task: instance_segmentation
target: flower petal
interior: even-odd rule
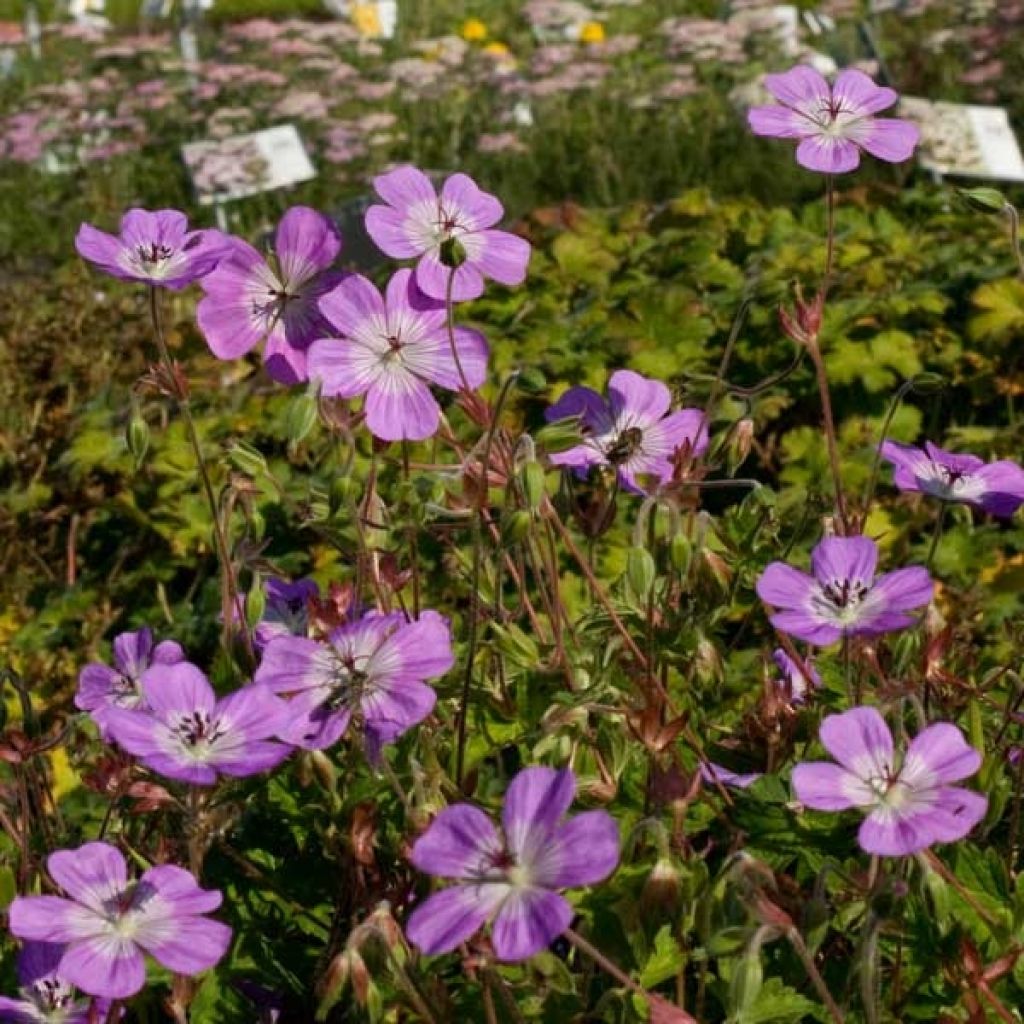
[[[502,854],[502,845],[496,829],[490,818],[480,809],[468,803],[460,803],[445,808],[436,816],[424,834],[415,842],[410,855],[411,862],[422,872],[441,877],[470,879],[478,876],[486,867],[491,858]]]
[[[859,779],[844,768],[830,762],[805,762],[797,765],[792,772],[791,780],[796,799],[804,805],[817,810],[832,811],[842,811],[854,806],[865,806],[872,802],[871,794]]]
[[[472,231],[476,231],[489,228],[500,221],[504,213],[502,205],[496,197],[480,189],[469,175],[457,173],[447,178],[442,187],[440,198],[444,209],[455,215],[459,224]]]
[[[410,230],[408,220],[404,212],[391,207],[377,204],[369,207],[365,215],[365,230],[376,246],[386,255],[394,259],[405,259],[417,257],[423,252],[423,244],[417,234]]]
[[[274,247],[283,280],[290,289],[294,289],[331,265],[341,249],[341,238],[333,223],[317,211],[305,206],[296,206],[289,209],[282,218],[275,233]]]
[[[102,933],[106,927],[104,918],[96,912],[71,900],[53,896],[17,897],[9,906],[8,922],[11,933],[21,939],[52,943],[65,943],[91,937]]]
[[[860,162],[860,151],[857,145],[848,139],[825,134],[817,134],[803,139],[798,146],[796,155],[798,163],[808,169],[828,174],[846,173],[856,169]]]
[[[768,565],[758,579],[756,585],[756,591],[761,600],[768,605],[782,609],[805,609],[809,596],[817,590],[816,581],[809,575],[785,563],[776,561]]]
[[[857,69],[846,69],[838,74],[832,88],[832,99],[840,111],[861,115],[875,114],[894,105],[898,99],[897,93],[890,88],[879,86],[865,73]]]
[[[779,138],[802,138],[814,133],[816,129],[812,122],[792,109],[784,106],[769,105],[752,107],[748,111],[747,118],[750,128],[756,135]]]
[[[890,611],[908,611],[920,608],[928,604],[933,596],[934,583],[925,567],[915,566],[886,573],[877,580],[872,588],[870,597],[872,603],[879,602],[884,609]]]
[[[501,883],[469,886],[455,886],[434,894],[414,908],[406,926],[406,936],[426,955],[435,955],[451,951],[479,930],[508,894],[509,887]]]
[[[526,278],[531,252],[530,242],[514,233],[497,230],[485,230],[474,236],[479,248],[472,261],[484,276],[507,286],[520,285]]]
[[[216,696],[207,678],[198,667],[188,662],[180,662],[172,664],[155,664],[144,673],[142,679],[142,689],[148,703],[157,716],[164,718],[200,710],[212,715],[216,704]]]
[[[832,92],[826,80],[817,70],[808,65],[800,65],[780,74],[768,74],[764,76],[763,84],[773,97],[783,104],[803,113],[811,113],[828,107],[832,97]]]
[[[901,119],[874,118],[857,135],[856,140],[864,149],[877,158],[894,163],[903,162],[911,157],[920,139],[919,129],[911,122]]]
[[[139,890],[150,889],[159,896],[160,908],[166,915],[194,915],[212,912],[221,906],[223,899],[221,891],[202,889],[189,871],[175,865],[158,865],[145,871],[139,880]]]
[[[375,177],[373,181],[374,188],[380,197],[391,206],[403,211],[417,204],[436,203],[438,197],[435,189],[429,178],[420,170],[410,165],[403,165],[389,172]]]
[[[569,927],[572,921],[573,912],[567,901],[559,894],[536,888],[514,888],[503,902],[492,925],[492,940],[496,957],[504,961],[520,961],[542,951]]]
[[[938,723],[929,726],[916,735],[907,748],[899,778],[914,789],[960,781],[975,774],[981,766],[982,758],[980,753],[967,743],[960,729],[949,723]]]
[[[893,764],[893,742],[891,733],[881,714],[873,707],[861,706],[839,714],[829,715],[822,722],[819,733],[822,745],[843,767],[860,779],[889,777]]]
[[[389,441],[412,440],[426,440],[436,432],[440,419],[440,409],[428,386],[407,371],[398,368],[383,374],[377,378],[367,392],[364,402],[367,426],[375,437]]]
[[[60,961],[59,976],[89,994],[113,999],[132,996],[144,987],[146,975],[144,957],[133,942],[109,933],[80,941],[68,947]]]
[[[89,842],[73,850],[62,850],[52,853],[47,859],[47,870],[55,882],[74,900],[100,912],[105,912],[105,905],[121,896],[127,885],[127,870],[124,858],[117,848],[102,842]]]
[[[633,426],[646,427],[657,422],[667,413],[671,403],[671,392],[663,382],[647,378],[630,370],[618,370],[610,376],[608,384],[609,404],[616,427],[620,430]]]
[[[232,934],[231,928],[219,921],[199,916],[175,914],[157,919],[147,920],[138,926],[136,941],[161,964],[172,971],[189,975],[197,974],[214,966],[225,954],[230,946]]]
[[[874,579],[878,553],[877,545],[869,538],[861,536],[823,538],[812,551],[811,562],[813,575],[821,584],[840,583],[844,581],[858,582],[869,588]]]
[[[595,884],[613,874],[619,860],[619,830],[615,821],[606,811],[594,810],[577,815],[557,828],[531,865],[531,879],[539,886],[556,889]]]
[[[575,794],[575,777],[571,769],[557,770],[544,766],[536,766],[521,770],[510,784],[506,793],[502,816],[506,840],[509,849],[520,863],[533,863],[568,809]]]
[[[334,672],[335,656],[329,647],[305,637],[281,635],[273,637],[263,650],[260,664],[254,676],[254,681],[259,684],[266,684],[275,694],[290,693],[320,686],[330,681]]]

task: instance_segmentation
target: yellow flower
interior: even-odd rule
[[[460,33],[463,39],[470,42],[481,42],[487,37],[488,33],[487,27],[484,22],[477,18],[470,18],[463,22]]]
[[[580,27],[579,36],[579,41],[585,44],[596,44],[604,42],[606,37],[604,27],[600,22],[590,21],[585,23]]]
[[[380,37],[383,31],[378,10],[376,3],[353,3],[350,12],[352,23],[362,36],[373,38]]]
[[[509,55],[510,51],[508,46],[501,42],[490,42],[483,49],[485,53],[497,57],[501,57]]]

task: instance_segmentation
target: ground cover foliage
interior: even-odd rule
[[[435,438],[410,444],[371,437],[361,404],[272,381],[256,356],[215,359],[196,320],[201,287],[156,293],[163,337],[182,377],[161,372],[149,289],[104,276],[72,253],[80,220],[113,231],[127,206],[189,208],[193,226],[207,226],[176,161],[175,99],[138,151],[86,162],[73,179],[6,164],[1,374],[4,732],[2,899],[70,891],[47,854],[101,838],[122,850],[135,876],[155,865],[181,864],[224,899],[213,916],[233,929],[227,953],[205,974],[150,962],[146,989],[118,1005],[95,1004],[94,1019],[229,1021],[939,1021],[1015,1020],[1024,995],[1020,885],[1020,585],[1024,538],[1018,520],[900,490],[876,453],[882,438],[973,453],[986,460],[1019,459],[1023,288],[1002,202],[879,166],[835,178],[835,262],[818,337],[829,383],[844,494],[851,523],[879,546],[879,572],[927,565],[935,590],[910,627],[815,649],[774,629],[757,585],[774,561],[804,569],[823,535],[854,532],[838,513],[807,324],[824,269],[828,220],[823,177],[795,170],[785,144],[752,138],[719,89],[666,107],[622,138],[598,130],[622,98],[599,96],[585,119],[560,113],[523,136],[527,153],[480,155],[472,140],[430,128],[453,104],[443,92],[428,112],[396,111],[396,138],[288,197],[242,203],[230,229],[260,247],[293,201],[333,214],[394,159],[471,172],[512,211],[503,223],[532,245],[527,280],[453,307],[458,326],[478,329],[491,345],[486,381],[473,396],[435,389],[445,417]],[[428,679],[438,701],[420,723],[376,749],[357,724],[325,749],[297,749],[275,770],[199,787],[132,755],[74,701],[85,665],[114,662],[113,637],[145,628],[180,647],[224,696],[247,688],[265,660],[253,637],[283,613],[271,580],[315,580],[319,601],[293,605],[322,630],[374,609],[413,619],[430,608],[450,622],[452,666]],[[496,819],[514,781],[536,765],[575,773],[575,813],[608,813],[620,837],[615,873],[570,892],[572,929],[521,963],[501,961],[486,930],[441,956],[426,956],[409,921],[435,887],[418,844],[444,809],[469,801]],[[967,786],[988,802],[968,837],[897,856],[874,856],[858,843],[860,815],[812,810],[791,781],[794,765],[830,756],[818,740],[822,720],[863,704],[882,710],[900,748],[929,724],[954,723],[981,758]],[[624,368],[671,385],[672,407],[706,412],[710,446],[639,495],[605,471],[578,476],[556,465],[582,439],[580,423],[550,422],[545,411],[572,386],[604,393],[612,372]],[[717,109],[721,122],[699,163],[674,150],[667,164],[626,159],[636,141],[683,130]],[[889,26],[903,72],[937,88],[972,65],[952,41],[947,55],[910,60],[919,39],[896,19]],[[183,378],[243,610],[233,617],[215,526],[179,402]],[[587,156],[600,149],[619,152],[609,191],[585,172]],[[382,288],[399,264],[381,255],[357,266]],[[6,945],[5,992],[18,990],[13,940]],[[773,654],[781,646],[805,668],[781,674]],[[990,88],[983,75],[942,94]],[[714,174],[735,142],[729,173]]]

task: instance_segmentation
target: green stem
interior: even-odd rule
[[[185,425],[213,522],[215,544],[227,591],[228,603],[225,612],[231,607],[242,634],[250,661],[254,666],[257,660],[245,617],[244,607],[240,598],[236,579],[211,479],[191,410],[189,397],[181,385],[163,333],[159,311],[157,286],[150,286],[150,311],[157,347],[179,410]],[[230,627],[231,616],[224,614],[224,637]]]

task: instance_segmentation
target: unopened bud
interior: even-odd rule
[[[628,550],[626,564],[626,578],[630,587],[638,599],[646,601],[654,584],[656,577],[656,566],[652,555],[645,548],[634,546]]]
[[[452,236],[445,239],[440,246],[440,261],[444,266],[455,269],[466,263],[467,255],[465,248],[456,236]]]
[[[914,392],[924,395],[937,394],[946,390],[947,386],[946,379],[937,373],[929,372],[922,372],[911,378],[911,385]]]
[[[127,425],[126,440],[128,451],[132,456],[137,471],[141,466],[149,447],[150,439],[150,432],[148,424],[136,406]]]
[[[532,516],[524,509],[513,509],[503,517],[502,526],[502,537],[506,543],[518,543],[524,540],[529,533],[532,522]]]
[[[766,930],[762,927],[757,930],[747,947],[739,963],[735,968],[730,987],[730,1009],[734,1018],[744,1018],[755,1002],[763,986],[763,969],[761,959],[761,946]]]
[[[518,387],[523,391],[529,394],[539,394],[545,391],[547,387],[547,380],[543,372],[537,366],[527,366],[520,369],[518,381]]]
[[[336,516],[356,495],[358,491],[358,485],[351,475],[337,475],[331,482],[328,492],[328,511],[330,519]]]
[[[311,432],[317,420],[317,403],[315,397],[307,391],[293,398],[286,413],[286,434],[289,441],[294,445],[301,443]]]
[[[679,871],[668,857],[661,857],[656,862],[643,886],[640,897],[640,907],[644,915],[659,918],[673,917],[678,909],[682,890]]]
[[[575,417],[568,417],[547,424],[536,432],[535,437],[537,445],[550,454],[554,454],[565,451],[578,445],[583,441],[579,418]]]
[[[229,461],[235,468],[251,477],[257,477],[267,472],[267,466],[265,458],[256,448],[243,441],[235,441],[229,448],[227,453]]]
[[[686,574],[690,566],[692,558],[692,545],[686,535],[680,532],[673,536],[669,546],[669,556],[671,563],[676,570],[682,574]]]
[[[730,476],[734,475],[740,466],[748,457],[752,448],[754,435],[754,421],[747,417],[739,421],[730,441],[727,456],[728,472]]]
[[[520,478],[523,492],[529,507],[532,511],[537,511],[540,507],[546,492],[544,470],[537,461],[529,461],[522,468]]]
[[[266,597],[262,580],[259,573],[254,573],[252,583],[245,600],[245,609],[246,621],[250,628],[254,627],[263,620],[266,604]]]
[[[967,189],[957,189],[957,193],[961,200],[970,208],[978,212],[993,213],[1002,212],[1008,204],[1006,198],[999,190],[989,187],[978,187]]]
[[[337,774],[333,765],[327,756],[322,750],[313,750],[311,754],[310,761],[313,774],[322,787],[329,792],[334,792],[336,788]]]
[[[723,665],[720,654],[712,641],[705,636],[700,634],[697,644],[695,664],[698,675],[702,681],[707,682],[714,680],[721,680],[724,674]]]

